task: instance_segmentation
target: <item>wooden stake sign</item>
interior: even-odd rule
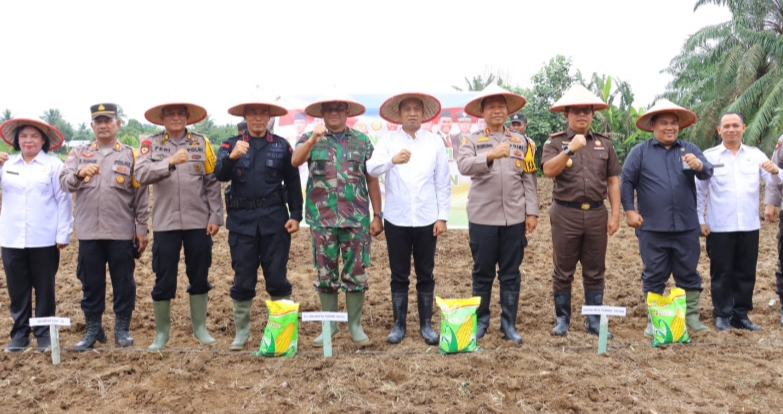
[[[61,362],[60,355],[59,326],[71,327],[70,318],[50,317],[45,317],[43,318],[29,318],[29,324],[31,327],[38,326],[49,326],[50,328],[51,351],[52,355],[52,362],[54,366]]]
[[[302,312],[302,322],[322,322],[322,341],[324,357],[326,358],[332,356],[332,341],[331,322],[348,322],[348,317],[346,312]]]
[[[600,306],[586,306],[582,306],[582,315],[600,315],[599,335],[598,354],[605,354],[607,346],[608,322],[608,316],[615,316],[626,317],[626,307]]]

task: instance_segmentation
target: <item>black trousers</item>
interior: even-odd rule
[[[135,309],[135,303],[136,285],[134,277],[135,263],[133,255],[133,245],[132,240],[79,240],[79,247],[77,269],[77,277],[82,283],[83,297],[81,303],[81,308],[85,313],[96,314],[102,314],[105,309],[106,275],[106,267],[108,263],[113,291],[113,309],[115,314],[123,314],[131,312]]]
[[[779,213],[779,231],[777,235],[778,264],[778,267],[775,273],[776,279],[776,292],[782,299],[783,297],[783,241],[780,239],[783,239],[783,209],[781,209]],[[783,305],[783,298],[781,302]]]
[[[189,283],[187,292],[192,295],[204,294],[210,291],[212,286],[208,281],[208,274],[212,259],[212,237],[207,234],[205,229],[165,231],[154,232],[154,238],[152,250],[152,268],[156,275],[155,284],[151,294],[153,301],[161,301],[173,299],[176,295],[178,266],[180,257],[180,250],[184,247],[186,273]]]
[[[644,266],[642,274],[642,288],[644,293],[653,292],[659,294],[663,294],[670,275],[673,275],[676,286],[685,290],[702,290],[701,285],[702,280],[697,270],[700,253],[699,239],[701,229],[698,227],[692,230],[677,232],[659,232],[636,230],[636,234],[638,238],[640,253]]]
[[[414,265],[417,279],[416,288],[417,292],[428,293],[434,292],[435,281],[433,272],[437,238],[433,234],[434,223],[428,226],[416,227],[407,227],[397,226],[387,220],[384,225],[391,273],[391,280],[390,284],[392,293],[407,293],[410,282],[409,278],[411,269],[411,255],[413,255]]]
[[[59,267],[60,253],[56,246],[36,248],[2,248],[2,258],[6,276],[6,282],[10,300],[10,312],[14,322],[10,333],[12,339],[29,337],[31,330],[28,319],[32,317],[32,294],[35,289],[35,317],[45,317],[56,316],[55,289],[55,276]],[[35,338],[50,337],[49,326],[39,326],[34,328]]]
[[[707,236],[706,245],[707,253],[710,258],[711,292],[713,307],[713,314],[717,317],[733,317],[746,320],[748,312],[753,309],[752,298],[755,285],[759,240],[759,230],[744,232],[712,232]]]
[[[494,226],[469,223],[470,246],[474,264],[472,273],[474,293],[486,293],[491,292],[496,273],[499,280],[501,291],[508,291],[519,292],[520,288],[521,275],[519,269],[522,262],[527,241],[525,235],[525,222],[509,226]]]
[[[232,263],[232,267],[235,273],[233,285],[230,289],[230,298],[239,301],[245,301],[253,299],[256,295],[256,286],[258,279],[258,269],[260,264],[266,283],[266,290],[270,296],[289,296],[292,291],[292,286],[287,278],[287,265],[291,241],[291,236],[282,225],[274,228],[268,227],[262,232],[259,227],[255,236],[249,236],[230,231],[228,238]]]

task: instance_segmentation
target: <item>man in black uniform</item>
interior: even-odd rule
[[[292,289],[286,275],[286,269],[292,234],[298,230],[302,215],[303,200],[299,172],[291,163],[292,148],[286,139],[268,132],[267,128],[270,117],[286,115],[287,110],[275,104],[275,99],[262,98],[254,102],[241,104],[228,109],[230,114],[244,117],[247,122],[247,128],[244,133],[224,141],[220,146],[215,174],[219,181],[232,181],[226,200],[228,238],[235,277],[230,293],[233,303],[236,332],[235,338],[230,346],[230,350],[242,350],[250,335],[250,313],[253,299],[256,295],[257,272],[260,264],[266,281],[266,289],[272,300],[290,299]]]

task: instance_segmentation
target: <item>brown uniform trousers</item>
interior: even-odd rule
[[[604,290],[605,260],[608,239],[607,232],[608,214],[604,202],[608,195],[607,178],[620,175],[622,169],[609,137],[589,131],[585,136],[588,144],[571,157],[572,165],[565,168],[553,181],[553,204],[550,210],[550,218],[552,235],[554,268],[552,278],[553,289],[554,293],[570,291],[577,262],[581,262],[585,292]],[[542,164],[554,158],[567,147],[576,132],[569,128],[565,131],[552,134],[543,146]]]

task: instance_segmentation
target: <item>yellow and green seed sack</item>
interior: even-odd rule
[[[654,337],[651,346],[656,347],[664,344],[673,343],[686,343],[691,341],[685,324],[686,302],[685,290],[679,288],[673,288],[668,296],[663,296],[650,292],[647,296],[647,303],[652,322],[654,329]]]
[[[298,335],[298,314],[299,304],[289,300],[281,300],[275,301],[267,300],[266,302],[269,312],[269,317],[261,342],[259,350],[253,354],[256,356],[275,357],[290,357],[295,355],[297,351]]]
[[[477,324],[476,313],[478,307],[480,303],[480,297],[475,297],[468,299],[443,299],[436,296],[436,302],[441,311],[441,319],[440,352],[444,354],[454,353],[471,352],[475,351],[479,349],[476,338],[476,329]]]

